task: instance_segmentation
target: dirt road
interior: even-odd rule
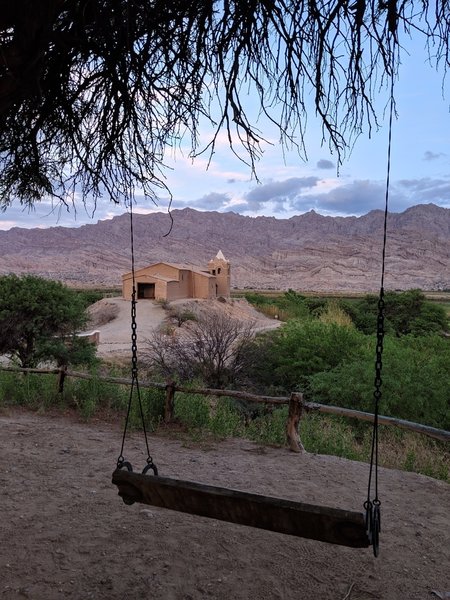
[[[94,325],[94,329],[100,331],[100,341],[97,352],[100,358],[129,357],[131,353],[131,303],[119,297],[117,298],[110,298],[100,301],[105,309],[110,308],[115,317],[107,323],[102,325]],[[170,303],[170,305],[199,311],[211,309],[226,311],[230,317],[253,321],[255,325],[255,332],[279,327],[280,322],[266,317],[257,311],[245,300],[230,300],[224,303],[216,300],[181,300]],[[136,307],[137,333],[138,346],[142,346],[156,328],[160,326],[167,317],[167,312],[156,302],[149,300],[137,301]]]
[[[100,332],[100,342],[98,346],[97,353],[101,358],[109,358],[120,355],[128,357],[131,353],[131,303],[119,297],[117,298],[108,298],[105,303],[110,305],[118,311],[114,319],[103,325],[96,326],[95,329]],[[157,303],[150,301],[140,301],[136,303],[137,337],[138,344],[142,344],[151,334],[151,332],[163,322],[167,315],[166,311]]]
[[[0,598],[7,600],[59,600],[63,598],[78,600],[424,600],[435,598],[431,592],[450,592],[450,485],[416,474],[380,469],[382,512],[381,556],[376,560],[370,550],[355,550],[172,512],[143,505],[125,506],[110,481],[120,447],[121,426],[97,422],[87,426],[73,417],[47,416],[18,412],[0,414],[1,491],[0,550]],[[261,447],[245,440],[232,439],[203,446],[151,435],[150,446],[161,475],[174,476],[307,502],[360,510],[365,497],[368,472],[367,465],[333,457],[293,454],[282,448]],[[136,433],[128,439],[124,453],[137,467],[144,464],[142,435]]]

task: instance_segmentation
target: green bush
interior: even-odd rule
[[[232,399],[220,398],[211,411],[209,421],[209,428],[212,433],[221,437],[236,436],[241,436],[244,429],[244,420],[241,414],[237,411]]]
[[[280,445],[284,445],[286,442],[286,424],[288,412],[287,406],[282,408],[276,409],[269,415],[262,416],[251,421],[245,431],[245,436],[252,440],[262,443]]]
[[[0,371],[0,405],[5,406],[24,406],[35,410],[48,408],[51,406],[60,404],[61,400],[58,393],[56,377],[53,375],[42,375],[22,373],[16,373]]]
[[[103,292],[99,290],[79,289],[75,289],[77,290],[73,290],[81,300],[82,303],[85,309],[86,308],[102,299],[104,296]]]
[[[311,414],[301,421],[300,436],[306,450],[313,453],[338,456],[354,460],[363,460],[362,455],[364,451],[359,451],[355,442],[355,432],[348,420],[338,417]]]
[[[351,327],[343,327],[333,323],[322,323],[317,320],[300,321],[292,320],[276,331],[267,333],[257,337],[255,341],[257,348],[255,355],[257,359],[249,372],[249,377],[259,388],[271,393],[290,393],[298,388],[308,394],[308,383],[311,376],[319,373],[328,371],[346,362],[357,358],[370,343],[367,337]]]
[[[0,354],[5,354],[25,368],[36,367],[40,362],[55,361],[58,365],[79,364],[83,362],[90,365],[95,355],[95,347],[76,335],[86,324],[87,314],[81,297],[61,283],[29,275],[21,276],[9,275],[0,277]]]
[[[141,389],[140,392],[143,416],[147,432],[156,430],[164,418],[165,402],[165,391],[161,389]],[[142,429],[142,419],[139,407],[139,403],[137,393],[133,394],[130,416],[130,427],[138,429]],[[128,393],[127,403],[129,398]]]
[[[175,396],[175,400],[174,413],[176,418],[190,428],[195,428],[202,429],[207,427],[209,423],[209,417],[210,407],[208,399],[205,396],[194,394],[177,393]]]
[[[306,298],[293,290],[290,289],[282,295],[276,296],[266,296],[262,294],[254,293],[246,293],[245,298],[259,310],[268,316],[273,317],[276,315],[280,320],[287,321],[291,319],[305,319],[310,318],[310,310]]]
[[[448,330],[448,319],[445,309],[441,306],[427,300],[424,294],[419,290],[409,290],[401,293],[389,292],[385,293],[385,331],[400,336],[410,334],[416,336],[420,336],[438,333]],[[378,306],[378,297],[369,295],[360,301],[345,305],[345,309],[349,313],[358,329],[367,334],[373,334],[376,330]]]
[[[92,379],[86,379],[66,378],[64,386],[63,399],[65,405],[73,407],[77,409],[83,418],[88,419],[100,409],[107,410],[125,410],[127,405],[128,391],[126,386],[122,386],[112,383],[108,383],[100,380],[92,372]]]
[[[382,377],[382,400],[380,410],[382,414],[393,416],[445,429],[450,429],[450,401],[448,393],[448,373],[450,373],[450,340],[436,336],[429,336],[418,338],[411,336],[397,338],[389,337],[385,338]],[[332,404],[373,412],[375,338],[371,339],[371,346],[361,347],[359,355],[338,365],[333,369],[314,374],[309,379],[309,390],[311,398],[315,401],[326,404]]]
[[[354,327],[353,321],[346,311],[342,307],[338,301],[333,299],[327,302],[325,306],[318,316],[319,321],[323,323],[333,323],[345,327]]]

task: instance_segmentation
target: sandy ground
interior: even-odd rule
[[[116,316],[112,320],[105,324],[99,325],[94,324],[94,328],[100,332],[100,341],[97,351],[98,355],[102,358],[110,358],[117,355],[124,356],[131,356],[131,303],[120,297],[105,299],[96,304],[102,306],[111,306],[115,308]],[[141,344],[148,338],[152,331],[160,325],[166,317],[166,311],[157,303],[150,301],[140,301],[136,304],[137,336],[137,343]]]
[[[308,600],[325,599],[348,600],[424,600],[450,593],[450,485],[420,475],[381,469],[382,529],[380,558],[374,559],[371,550],[356,550],[282,535],[141,505],[125,506],[110,481],[120,447],[122,425],[99,422],[84,425],[73,416],[53,416],[16,412],[0,414],[1,489],[0,554],[0,598],[7,600],[23,599],[46,600],[69,598],[80,600],[190,600],[203,599]],[[282,448],[261,447],[248,441],[234,439],[200,446],[159,435],[150,437],[151,451],[162,475],[173,476],[319,504],[359,510],[366,494],[368,465],[331,457],[293,454]],[[144,466],[142,434],[134,433],[127,440],[125,455],[137,466]]]

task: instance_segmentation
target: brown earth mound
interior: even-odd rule
[[[88,307],[87,312],[89,316],[89,321],[87,327],[93,329],[104,325],[110,322],[118,316],[120,311],[118,305],[106,299],[103,299]]]

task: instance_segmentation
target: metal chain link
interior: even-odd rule
[[[137,363],[137,325],[136,294],[136,290],[134,282],[133,283],[132,297],[131,304],[131,339],[132,361],[132,370],[131,368],[132,378],[137,377],[138,372]]]
[[[120,454],[117,460],[117,468],[121,468],[125,467],[131,471],[132,469],[131,464],[125,460],[123,453],[127,430],[130,416],[134,390],[136,390],[141,421],[143,430],[147,453],[146,465],[143,470],[144,475],[150,468],[157,476],[157,468],[153,461],[150,452],[144,414],[140,392],[138,376],[138,358],[137,335],[137,309],[135,271],[134,242],[133,214],[132,207],[132,201],[130,201],[130,229],[131,245],[132,279],[131,318],[131,349],[132,353],[131,366],[131,375],[132,379],[127,411],[122,440],[122,444]]]
[[[122,439],[121,451],[117,460],[117,468],[126,468],[132,472],[132,464],[125,460],[123,453],[131,410],[134,390],[136,390],[140,414],[147,452],[147,463],[142,472],[145,474],[150,468],[157,476],[157,469],[153,462],[150,452],[140,391],[138,377],[138,359],[137,336],[137,309],[135,267],[134,238],[133,211],[133,201],[134,195],[131,177],[126,181],[126,202],[128,201],[130,212],[130,235],[131,257],[132,288],[131,307],[131,350],[132,354],[131,365],[131,378],[132,378],[127,410]],[[130,19],[129,2],[127,2],[127,16],[126,20],[127,34],[127,49],[131,50],[129,33]]]
[[[373,553],[377,558],[379,551],[379,536],[381,529],[381,504],[378,493],[378,422],[379,410],[382,394],[382,362],[385,330],[384,326],[385,312],[384,287],[387,235],[387,226],[389,199],[391,163],[392,133],[392,127],[395,104],[394,95],[394,71],[391,75],[389,126],[388,133],[387,167],[386,180],[382,254],[381,282],[377,310],[376,344],[375,363],[374,398],[374,415],[372,439],[370,466],[368,485],[367,500],[363,503],[366,511],[366,528],[368,536],[373,548]],[[374,497],[371,499],[372,481],[373,472],[374,474]]]
[[[381,287],[378,303],[377,326],[376,337],[377,335],[375,364],[374,397],[374,416],[370,466],[367,499],[364,505],[366,512],[366,529],[373,548],[373,553],[377,557],[379,553],[379,536],[381,529],[381,503],[378,496],[378,423],[379,407],[382,395],[382,360],[384,340],[384,324],[385,312],[384,289],[385,288]],[[374,486],[374,498],[371,499],[372,478],[373,472],[375,481]]]

